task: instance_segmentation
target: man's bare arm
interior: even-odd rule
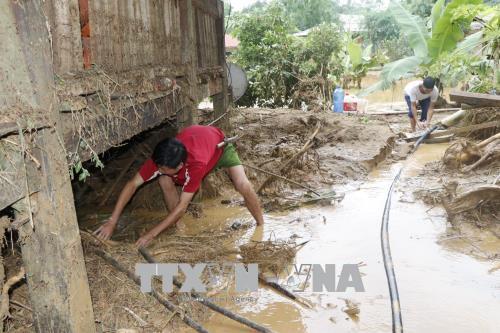
[[[429,108],[427,118],[427,126],[430,126],[433,115],[433,112],[435,103],[433,102],[431,102]]]
[[[122,190],[116,203],[111,217],[105,224],[100,227],[94,232],[99,238],[104,239],[109,239],[111,236],[122,213],[125,207],[128,203],[136,191],[144,182],[142,178],[139,173],[136,173],[133,178],[128,181]]]
[[[179,201],[179,197],[175,184],[171,178],[167,176],[160,176],[159,179],[159,183],[163,193],[164,199],[167,205],[169,212],[172,212],[177,205]]]
[[[139,239],[136,243],[137,247],[146,246],[154,238],[171,225],[175,224],[185,213],[195,193],[182,192],[178,203],[175,207],[164,220]]]
[[[418,117],[417,119],[417,109],[416,102],[414,101],[412,102],[411,103],[411,108],[413,117],[417,122]]]
[[[417,128],[421,129],[420,128],[422,127],[419,122],[418,119],[417,109],[416,105],[416,101],[415,101],[411,103],[411,106],[413,118],[415,121]]]

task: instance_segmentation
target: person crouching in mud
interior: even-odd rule
[[[423,81],[419,80],[410,82],[405,86],[404,91],[405,96],[404,97],[409,109],[408,114],[412,131],[415,132],[416,128],[423,129],[430,126],[433,114],[434,105],[438,98],[439,94],[437,87],[435,87],[435,79],[431,77],[426,77]],[[421,107],[421,113],[420,120],[417,122],[417,102]]]
[[[155,147],[152,157],[143,164],[133,178],[129,180],[122,190],[109,220],[93,233],[101,239],[108,239],[112,236],[122,211],[138,188],[144,183],[157,178],[163,193],[169,212],[165,219],[138,239],[136,243],[138,247],[147,245],[164,230],[178,221],[185,213],[194,195],[199,188],[203,179],[214,169],[225,168],[236,190],[243,196],[246,206],[260,227],[263,223],[263,215],[259,200],[251,184],[248,179],[234,146],[230,143],[221,148],[216,147],[226,138],[224,134],[218,127],[194,125],[184,129],[174,138],[170,138],[161,142]],[[175,185],[182,185],[182,191],[179,197]]]

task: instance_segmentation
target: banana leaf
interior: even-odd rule
[[[358,94],[359,97],[363,97],[368,95],[376,91],[388,89],[392,84],[393,82],[403,78],[411,76],[409,74],[417,69],[419,65],[423,62],[423,59],[417,56],[412,56],[410,57],[404,58],[388,64],[384,65],[383,69],[381,73],[381,80],[367,88],[362,90]]]
[[[468,36],[462,41],[457,44],[456,52],[470,53],[471,52],[479,46],[480,46],[483,40],[483,31],[479,31],[475,33]]]
[[[457,22],[453,22],[452,19],[454,10],[461,6],[471,4],[478,4],[482,3],[482,0],[454,0],[448,4],[441,15],[437,20],[432,31],[432,37],[428,41],[428,51],[432,59],[437,59],[443,52],[450,52],[454,50],[459,42],[464,39],[464,34],[461,27]],[[469,20],[472,20],[472,15]]]
[[[350,59],[351,64],[355,67],[362,63],[363,59],[362,58],[362,50],[361,45],[353,41],[350,41],[347,45],[347,49]]]
[[[432,30],[434,30],[435,29],[435,25],[438,20],[442,15],[445,7],[445,0],[438,0],[433,7],[431,13],[431,18],[430,16],[432,26]]]
[[[413,50],[415,55],[419,57],[424,58],[428,56],[427,41],[429,34],[424,21],[420,17],[413,15],[400,4],[395,2],[391,5],[390,10],[397,22],[402,32],[408,39],[409,45]]]
[[[395,81],[400,79],[411,71],[415,71],[418,67],[423,61],[422,57],[414,56],[409,56],[411,57],[404,58],[388,64],[384,66],[381,74],[383,81],[387,81],[391,83]]]

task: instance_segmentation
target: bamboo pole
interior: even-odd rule
[[[196,293],[192,291],[191,296],[202,304],[215,311],[227,317],[251,328],[258,332],[265,333],[272,333],[272,331],[239,315],[232,312],[215,304],[207,299]],[[145,258],[147,262],[152,263],[158,263],[146,248],[140,246],[139,250],[140,254]],[[176,287],[181,288],[182,284],[174,277],[173,282]]]
[[[92,246],[90,249],[97,255],[103,259],[109,264],[118,270],[125,274],[138,285],[140,286],[140,278],[136,274],[129,270],[108,253],[101,249]],[[151,295],[160,303],[173,313],[175,313],[179,308],[161,295],[154,289],[152,289]],[[196,331],[202,333],[209,333],[208,331],[190,317],[185,314],[180,316],[183,322]]]
[[[270,175],[288,182],[298,186],[307,190],[319,196],[320,196],[320,194],[311,188],[301,184],[297,182],[285,177],[269,171],[265,170],[261,168],[246,164],[243,164],[244,166],[258,171]]]

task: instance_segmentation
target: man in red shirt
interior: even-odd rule
[[[121,193],[113,211],[111,218],[103,225],[94,232],[100,239],[109,239],[113,232],[124,208],[139,186],[158,177],[159,184],[162,189],[169,213],[165,219],[144,235],[136,242],[136,246],[146,246],[159,234],[169,226],[176,223],[184,214],[195,193],[199,188],[203,179],[215,168],[226,168],[229,175],[237,191],[243,196],[248,209],[256,221],[258,226],[263,224],[263,216],[259,200],[251,184],[247,178],[244,169],[232,144],[227,144],[222,149],[216,146],[225,139],[224,133],[216,127],[195,125],[184,129],[174,138],[167,139],[159,143],[155,148],[152,157],[146,161],[132,179],[128,181]],[[180,197],[174,185],[182,185],[182,191]]]

